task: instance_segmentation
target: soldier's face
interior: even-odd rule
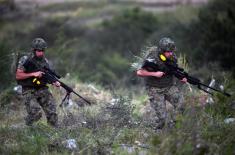
[[[35,52],[36,56],[40,58],[44,57],[44,51],[42,50],[36,50]]]
[[[166,51],[165,50],[164,55],[168,58],[172,57],[173,53],[172,51]]]

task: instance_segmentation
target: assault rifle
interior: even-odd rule
[[[62,103],[67,99],[69,99],[70,94],[73,93],[82,99],[87,103],[90,105],[91,105],[91,102],[84,98],[76,92],[70,87],[61,81],[59,79],[62,77],[60,76],[53,71],[51,69],[44,66],[42,72],[46,73],[42,75],[48,80],[49,83],[53,83],[57,81],[60,83],[61,87],[62,87],[66,90],[67,94],[66,95],[62,101]],[[63,104],[59,105],[62,106],[62,105]]]
[[[38,67],[35,63],[31,61],[28,61],[30,62],[26,62],[30,64],[30,65],[34,65],[37,69],[38,68],[38,71],[42,71],[44,73],[41,78],[34,78],[33,83],[35,83],[35,85],[46,84],[48,83],[51,84],[55,83],[57,80],[60,84],[62,88],[63,87],[66,91],[66,95],[62,101],[62,103],[60,104],[60,108],[61,107],[65,100],[69,100],[71,92],[72,93],[76,95],[82,99],[87,103],[90,105],[91,105],[91,102],[84,98],[73,90],[73,89],[61,81],[59,79],[62,77],[56,73],[56,72],[45,66],[43,67]]]
[[[186,72],[185,72],[183,68],[178,67],[177,63],[169,62],[171,61],[167,60],[164,62],[167,67],[168,70],[165,72],[172,74],[177,78],[181,80],[184,78],[187,78],[187,82],[198,87],[198,89],[203,90],[203,91],[212,95],[214,95],[213,94],[205,89],[203,88],[208,88],[223,94],[224,95],[228,97],[229,97],[232,95],[228,93],[227,92],[218,90],[219,89],[214,88],[202,83],[198,78],[191,76]],[[151,59],[147,59],[144,64],[144,67],[147,68],[148,71],[157,71],[159,70],[157,64],[154,63]]]

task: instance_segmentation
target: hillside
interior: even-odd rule
[[[65,1],[60,0],[46,1],[42,0],[28,1],[15,0],[16,4],[6,9],[1,9],[0,22],[0,107],[0,154],[117,154],[160,155],[164,154],[175,155],[181,155],[222,154],[231,155],[235,154],[235,95],[235,72],[233,56],[235,30],[234,26],[235,21],[233,9],[235,5],[234,0],[215,0],[207,4],[206,1],[187,0],[177,1],[150,0],[126,1],[117,0],[85,1]],[[178,65],[183,68],[191,75],[200,79],[202,83],[210,85],[211,80],[215,80],[214,88],[231,93],[231,98],[211,90],[213,95],[200,91],[197,86],[186,84],[180,87],[184,98],[184,112],[176,116],[176,123],[174,127],[166,126],[161,130],[155,130],[155,114],[150,105],[143,79],[137,76],[131,65],[138,62],[140,58],[149,47],[157,44],[158,39],[166,36],[171,37],[175,42],[177,47]],[[61,80],[93,104],[89,105],[73,93],[69,101],[60,106],[62,100],[66,93],[64,89],[50,86],[50,90],[55,98],[59,120],[59,128],[54,128],[48,125],[44,113],[42,119],[31,127],[26,126],[24,120],[26,113],[20,88],[16,83],[15,78],[14,65],[17,58],[15,54],[23,55],[29,51],[31,40],[36,37],[43,37],[49,45],[45,53],[54,70],[62,76]],[[166,102],[167,112],[172,112],[173,108],[170,102]]]

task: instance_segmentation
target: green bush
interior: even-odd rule
[[[191,34],[190,34],[192,42],[198,40],[192,44],[195,50],[196,50],[195,54],[195,58],[198,58],[199,62],[208,63],[208,61],[218,61],[225,69],[233,71],[235,76],[235,64],[233,60],[235,56],[234,54],[235,44],[234,46],[235,38],[235,13],[234,9],[235,5],[235,1],[231,0],[226,0],[222,1],[218,0],[215,0],[210,2],[207,6],[200,11],[198,21],[191,25]]]
[[[6,88],[12,83],[14,78],[9,69],[10,69],[13,62],[12,56],[13,57],[8,45],[5,41],[0,41],[0,54],[1,52],[0,59],[0,76],[1,74],[0,83],[1,83],[0,86],[0,91]]]
[[[128,51],[131,51],[135,53],[138,53],[142,47],[142,45],[144,45],[146,40],[152,33],[158,29],[159,23],[156,17],[151,13],[149,13],[145,12],[138,8],[135,8],[130,10],[126,10],[122,13],[120,15],[114,16],[113,20],[109,21],[105,21],[103,24],[104,28],[103,29],[103,38],[106,39],[102,41],[104,45],[108,48],[114,49],[119,52],[124,54],[126,56],[129,54]]]
[[[107,86],[110,85],[116,85],[128,78],[127,72],[129,69],[129,58],[133,57],[129,52],[137,53],[140,51],[142,46],[149,35],[157,29],[158,22],[156,17],[152,13],[147,13],[137,8],[129,10],[126,10],[113,18],[112,20],[103,22],[97,29],[79,28],[75,28],[70,25],[59,25],[61,24],[60,20],[48,22],[43,26],[33,32],[37,34],[40,33],[44,34],[42,30],[50,32],[45,36],[49,37],[49,44],[52,44],[52,48],[48,50],[49,57],[53,60],[54,64],[59,72],[63,74],[67,72],[71,72],[83,81],[97,82]],[[51,42],[50,36],[52,35],[55,40]]]

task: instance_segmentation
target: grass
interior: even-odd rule
[[[183,115],[178,115],[176,128],[171,129],[165,128],[162,133],[156,133],[150,126],[146,126],[146,122],[142,122],[142,115],[140,115],[140,107],[146,105],[146,96],[141,96],[123,97],[119,95],[112,95],[104,90],[100,87],[95,88],[100,92],[94,92],[95,84],[92,89],[86,85],[77,84],[76,91],[80,89],[85,97],[93,98],[92,94],[103,95],[95,105],[82,107],[78,108],[76,103],[71,111],[67,110],[67,116],[59,110],[61,125],[59,129],[52,128],[46,124],[45,118],[32,127],[28,127],[24,125],[22,117],[19,113],[23,113],[23,108],[10,108],[7,113],[6,104],[1,110],[0,140],[1,144],[0,149],[1,154],[69,154],[73,152],[81,154],[93,154],[99,152],[105,154],[113,153],[116,154],[134,154],[142,152],[150,154],[206,154],[233,154],[234,142],[235,137],[234,133],[235,127],[233,123],[227,124],[224,123],[224,118],[235,116],[229,109],[229,102],[233,100],[218,96],[215,104],[204,106],[198,103],[199,101],[191,97],[201,97],[193,94],[187,101],[192,103],[186,105],[186,110]],[[78,147],[72,150],[66,148],[66,140],[74,138]],[[60,93],[53,87],[52,91],[57,100],[60,100]],[[110,102],[111,98],[119,99],[112,103]],[[23,106],[18,103],[14,100],[15,104],[19,107]],[[76,80],[70,80],[70,84],[76,82]]]
[[[183,24],[188,24],[193,20],[197,20],[197,17],[200,9],[199,7],[187,6],[178,6],[174,9],[176,10],[163,12],[156,13],[157,16],[160,22],[168,24],[176,21]]]
[[[74,2],[64,3],[52,4],[45,6],[41,7],[42,11],[51,12],[51,13],[56,12],[61,12],[61,11],[65,12],[69,10],[69,11],[73,10],[77,10],[77,8],[81,7],[94,9],[102,7],[107,3],[105,2],[95,2],[89,1],[91,2]]]

